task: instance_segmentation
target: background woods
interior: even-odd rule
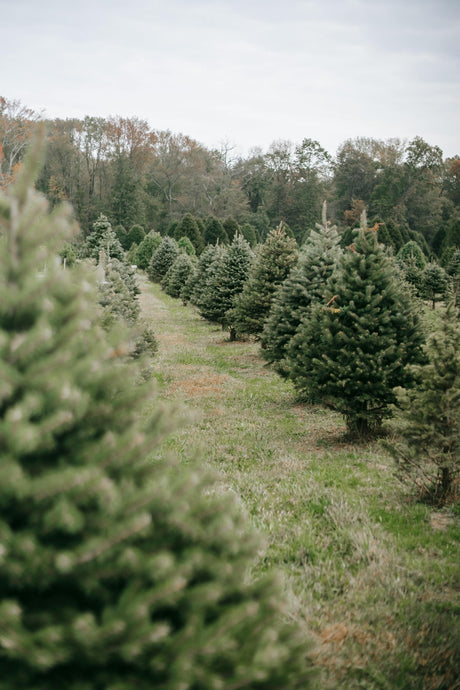
[[[173,236],[177,224],[187,213],[195,217],[204,239],[206,222],[212,217],[223,223],[230,242],[237,226],[243,227],[259,241],[264,241],[269,231],[283,221],[300,244],[306,239],[320,216],[323,201],[328,200],[328,215],[338,226],[344,246],[351,241],[351,229],[358,226],[361,213],[366,209],[370,224],[379,223],[379,239],[396,253],[409,241],[417,243],[427,258],[437,258],[446,268],[459,242],[460,157],[444,159],[441,149],[417,136],[408,142],[398,139],[380,140],[362,137],[346,140],[334,155],[324,149],[319,142],[307,137],[299,143],[276,141],[265,152],[256,148],[246,156],[237,156],[228,142],[212,151],[184,134],[155,130],[144,119],[118,117],[102,118],[87,115],[84,119],[47,120],[48,142],[46,160],[37,185],[53,205],[64,199],[70,201],[85,237],[100,213],[106,215],[114,228],[120,225],[128,233],[133,225]],[[40,115],[19,102],[0,98],[0,176],[3,188],[13,179]]]

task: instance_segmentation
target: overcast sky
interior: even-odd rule
[[[460,154],[460,0],[0,0],[0,95],[42,112],[47,118],[120,115],[146,120],[152,128],[181,132],[212,148],[228,142],[244,155],[258,145],[264,150],[276,139],[298,143],[307,137],[316,140],[333,155],[344,140],[362,135],[379,139],[423,137],[429,144],[440,146],[446,157]]]

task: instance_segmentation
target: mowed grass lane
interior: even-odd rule
[[[377,442],[358,446],[347,442],[342,417],[320,407],[298,404],[293,387],[267,367],[255,342],[229,342],[227,332],[203,320],[194,309],[169,296],[140,276],[142,316],[152,324],[160,347],[153,361],[153,373],[158,383],[158,397],[176,408],[182,426],[167,438],[160,452],[173,452],[185,462],[197,461],[218,471],[222,490],[233,491],[267,540],[264,552],[255,555],[254,574],[275,566],[284,576],[291,603],[291,615],[304,622],[316,642],[315,658],[322,671],[323,688],[460,688],[459,579],[459,515],[452,510],[436,511],[412,501],[395,480],[393,462]]]

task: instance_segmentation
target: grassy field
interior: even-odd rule
[[[194,309],[166,296],[158,287],[141,278],[143,317],[152,323],[160,348],[152,363],[160,398],[175,404],[183,425],[165,441],[160,453],[174,452],[183,462],[198,461],[216,470],[224,489],[235,493],[267,540],[264,552],[255,555],[254,575],[273,566],[282,572],[290,600],[290,615],[303,622],[315,644],[314,658],[321,671],[321,688],[383,688],[460,689],[459,514],[451,509],[436,511],[413,501],[393,476],[393,462],[378,442],[355,446],[346,441],[342,417],[321,408],[298,404],[292,386],[278,377],[261,359],[256,342],[229,342],[227,333],[201,319]]]

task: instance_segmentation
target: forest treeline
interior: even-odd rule
[[[245,237],[253,231],[257,241],[264,241],[270,230],[283,221],[301,245],[320,217],[322,204],[326,199],[330,220],[337,224],[345,245],[351,236],[350,229],[357,226],[364,208],[371,224],[380,223],[379,239],[397,252],[409,241],[416,241],[428,258],[438,258],[445,266],[460,238],[460,157],[444,158],[441,148],[416,136],[412,140],[359,138],[345,140],[333,157],[318,141],[305,137],[302,142],[274,141],[266,151],[254,148],[247,157],[235,156],[230,145],[224,143],[219,150],[207,148],[187,135],[154,129],[144,120],[136,118],[86,116],[82,119],[55,119],[46,121],[48,143],[45,163],[36,186],[53,205],[65,199],[70,202],[85,238],[102,212],[113,226],[129,232],[136,224],[145,230],[173,235],[177,224],[189,213],[195,220],[203,236],[207,219],[216,218],[234,230],[235,224],[246,227]],[[0,183],[4,188],[14,176],[41,115],[17,101],[0,98]]]

